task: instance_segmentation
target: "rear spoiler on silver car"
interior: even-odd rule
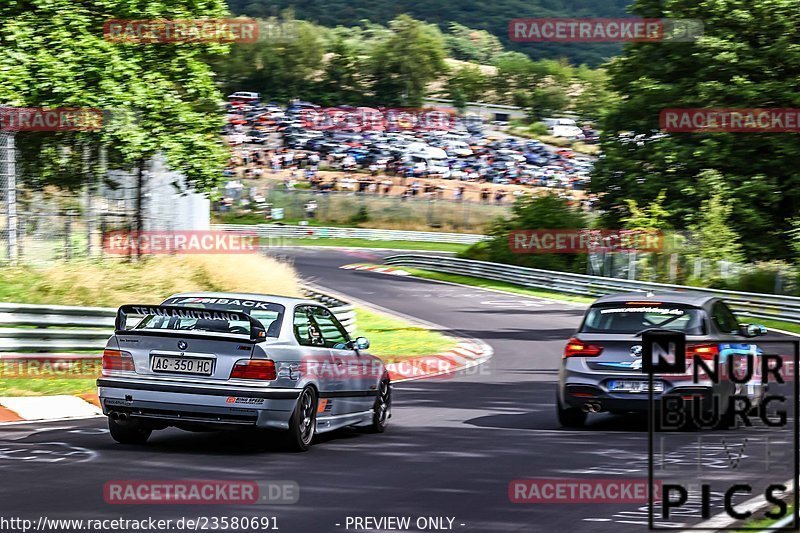
[[[160,316],[217,321],[248,321],[250,325],[250,342],[260,342],[266,338],[266,331],[263,324],[248,314],[238,311],[214,309],[206,309],[194,307],[163,305],[135,304],[122,305],[118,310],[115,321],[115,327],[116,333],[134,333],[127,329],[128,315],[141,316]],[[150,330],[142,329],[135,332],[145,334],[158,333],[158,330]]]

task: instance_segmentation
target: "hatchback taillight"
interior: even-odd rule
[[[237,362],[232,369],[230,377],[233,378],[244,379],[267,380],[275,380],[277,377],[275,363],[271,360],[243,360]]]
[[[564,357],[592,357],[599,356],[603,350],[602,346],[595,345],[586,343],[576,338],[571,338],[567,343],[565,348]]]
[[[129,352],[111,349],[105,349],[102,356],[102,370],[111,370],[134,371],[135,369],[132,356]]]
[[[719,347],[715,344],[698,344],[696,345],[688,345],[686,349],[687,354],[687,359],[689,360],[693,359],[695,355],[699,356],[702,360],[714,360],[715,356],[719,354]]]

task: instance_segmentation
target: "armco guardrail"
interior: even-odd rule
[[[356,329],[356,321],[355,306],[347,302],[320,292],[307,288],[302,289],[305,297],[320,302],[330,309],[350,335],[354,334]]]
[[[411,231],[357,228],[322,227],[304,226],[294,226],[270,224],[249,225],[229,224],[216,224],[211,226],[211,230],[222,231],[255,233],[262,238],[341,238],[360,239],[378,241],[387,241],[391,240],[464,244],[473,244],[488,238],[484,235],[434,232]]]
[[[113,330],[116,309],[112,308],[35,305],[8,303],[0,303],[0,352],[42,352],[51,353],[94,350],[102,350]],[[329,308],[351,334],[355,332],[356,319],[353,305],[343,301],[312,290],[303,290],[305,297],[321,302]]]
[[[780,320],[800,324],[800,298],[795,297],[721,290],[593,276],[529,268],[503,264],[420,254],[398,254],[385,259],[385,264],[419,268],[433,271],[477,277],[500,281],[526,287],[543,289],[575,295],[596,296],[618,292],[658,290],[689,290],[709,293],[724,299],[738,315],[756,318]]]

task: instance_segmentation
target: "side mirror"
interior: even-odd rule
[[[767,329],[765,326],[758,324],[741,324],[740,327],[741,334],[746,337],[755,337],[762,336],[767,334]]]
[[[253,325],[251,325],[250,332],[250,340],[255,343],[260,342],[266,339],[266,330],[264,327]]]
[[[358,337],[352,342],[354,349],[359,350],[366,350],[370,348],[370,343],[368,339],[364,337]]]

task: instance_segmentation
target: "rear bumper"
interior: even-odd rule
[[[171,382],[159,382],[129,379],[99,378],[97,382],[100,401],[104,414],[108,415],[112,411],[124,413],[133,418],[147,419],[168,425],[195,424],[214,426],[224,425],[245,426],[278,429],[288,429],[288,423],[301,389],[256,389],[237,387],[202,386]]]
[[[600,411],[627,411],[646,412],[650,410],[649,393],[645,391],[634,392],[610,390],[610,380],[626,380],[647,382],[650,376],[640,371],[600,371],[589,368],[586,358],[567,358],[562,360],[559,375],[558,395],[563,406],[582,407],[588,403],[600,405]],[[653,376],[653,380],[662,384],[663,392],[653,392],[654,408],[658,411],[663,404],[666,410],[675,409],[663,399],[680,397],[687,406],[689,401],[704,412],[715,408],[724,410],[728,408],[730,397],[736,393],[736,385],[729,380],[725,380],[715,383],[706,377],[702,377],[696,382],[692,374],[658,374]]]
[[[565,405],[572,407],[582,407],[588,403],[600,405],[602,411],[625,411],[646,412],[650,410],[649,394],[645,392],[641,393],[613,393],[594,385],[568,384],[563,387],[563,401]],[[712,387],[700,386],[671,387],[666,393],[653,393],[653,406],[657,412],[665,398],[680,396],[686,401],[700,402],[703,409],[712,409],[715,391]]]

